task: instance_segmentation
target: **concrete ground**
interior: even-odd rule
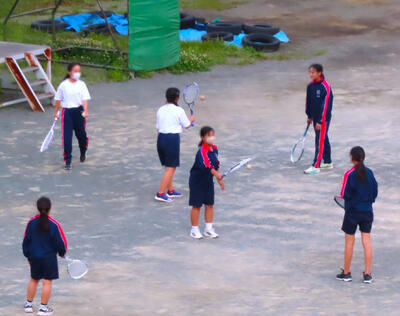
[[[400,247],[399,228],[400,171],[398,164],[400,118],[398,82],[400,78],[398,28],[394,18],[391,30],[377,27],[358,34],[301,37],[301,32],[292,31],[292,48],[304,51],[328,50],[323,56],[285,61],[267,61],[244,67],[216,67],[211,72],[178,76],[159,74],[151,79],[91,86],[92,99],[88,124],[90,143],[87,163],[80,164],[75,156],[72,172],[62,170],[60,130],[58,125],[55,142],[45,154],[39,154],[40,144],[51,122],[51,108],[44,114],[31,112],[26,104],[0,110],[0,268],[0,315],[21,315],[29,269],[20,249],[26,221],[35,213],[34,203],[41,194],[48,195],[53,201],[52,216],[61,222],[70,246],[69,256],[87,260],[91,271],[82,279],[74,281],[67,276],[65,263],[60,259],[60,280],[55,282],[51,304],[59,315],[365,315],[397,315],[400,307]],[[375,208],[375,220],[372,234],[374,251],[373,275],[376,281],[371,285],[362,285],[363,255],[359,235],[356,242],[352,271],[353,283],[335,281],[335,275],[342,266],[343,234],[340,229],[343,213],[331,199],[337,193],[342,175],[350,166],[348,152],[353,145],[363,145],[367,154],[366,164],[373,169],[379,183],[379,195]],[[165,89],[169,86],[183,87],[190,80],[197,80],[207,101],[197,103],[197,126],[182,135],[181,164],[176,176],[176,188],[184,192],[186,197],[167,206],[153,201],[162,171],[156,154],[155,112],[162,103]],[[242,169],[226,178],[226,192],[216,189],[215,224],[220,239],[194,241],[189,237],[188,174],[195,155],[199,128],[207,123],[216,129],[223,171],[240,158],[255,156],[252,170]],[[297,166],[289,163],[289,150],[305,126],[304,101],[308,65],[313,62],[323,62],[335,96],[333,118],[330,133],[335,169],[315,176],[303,175],[302,170],[310,165],[313,153],[313,131],[309,135],[303,160]],[[359,10],[375,10],[383,17],[400,16],[389,0],[378,5],[367,0]]]

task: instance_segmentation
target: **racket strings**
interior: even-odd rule
[[[75,279],[81,278],[83,276],[88,272],[88,268],[86,264],[83,261],[75,260],[68,264],[68,271],[71,277]]]

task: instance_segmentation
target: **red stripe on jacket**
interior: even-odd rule
[[[356,167],[354,165],[354,167],[347,171],[344,175],[340,196],[343,197],[345,190],[349,174],[354,171]]]

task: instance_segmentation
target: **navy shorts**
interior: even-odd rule
[[[35,280],[39,280],[43,279],[48,280],[54,280],[59,278],[58,267],[57,257],[55,256],[51,256],[53,257],[41,258],[36,258],[30,259],[31,278]]]
[[[180,134],[165,134],[159,133],[157,141],[157,149],[160,161],[163,166],[170,167],[178,167],[180,164],[180,158],[179,160],[180,152]]]
[[[354,235],[357,229],[357,226],[359,226],[360,231],[364,233],[370,233],[372,228],[373,216],[373,212],[369,211],[346,211],[344,217],[342,226],[342,230],[347,234],[352,235]]]
[[[214,184],[212,178],[204,180],[205,179],[196,179],[191,176],[189,180],[190,195],[189,196],[189,205],[193,207],[200,207],[204,204],[205,205],[214,205]]]

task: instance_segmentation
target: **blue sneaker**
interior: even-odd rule
[[[170,199],[171,198],[183,197],[183,194],[174,190],[172,191],[167,191],[167,195]]]
[[[168,195],[164,193],[165,194],[161,194],[157,193],[155,197],[155,201],[156,200],[163,202],[167,202],[168,203],[173,202],[173,199],[168,196]]]

